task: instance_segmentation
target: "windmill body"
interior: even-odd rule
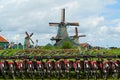
[[[32,32],[29,36],[28,32],[25,32],[26,35],[24,43],[24,47],[26,48],[30,48],[31,46],[30,41],[34,44],[33,40],[31,38],[33,34]]]
[[[67,30],[66,26],[65,26],[61,24],[58,26],[58,32],[56,38],[57,39],[61,39],[59,40],[63,39],[68,36]]]
[[[76,26],[75,29],[75,35],[70,37],[77,43],[80,44],[79,42],[79,38],[82,37],[86,37],[86,35],[78,35],[78,30]]]
[[[25,40],[24,44],[25,48],[30,48],[30,43],[29,38],[25,38]]]

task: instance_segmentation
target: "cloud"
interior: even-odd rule
[[[16,41],[17,38],[19,40],[17,41],[24,43],[25,31],[27,31],[30,33],[34,32],[33,38],[34,42],[37,38],[39,40],[39,44],[42,45],[44,45],[50,42],[51,43],[50,39],[51,37],[56,35],[57,33],[57,28],[55,27],[49,27],[48,23],[51,22],[60,22],[61,14],[61,8],[66,8],[66,22],[77,22],[77,20],[80,24],[80,27],[78,28],[79,32],[79,34],[85,34],[88,36],[85,38],[80,38],[80,41],[83,42],[89,42],[94,44],[92,45],[99,45],[97,44],[98,42],[100,46],[99,40],[101,43],[105,43],[110,38],[112,39],[117,41],[119,38],[118,37],[119,32],[120,34],[119,28],[120,30],[120,20],[117,18],[111,19],[107,17],[113,17],[109,14],[114,10],[108,7],[117,4],[118,4],[118,0],[95,0],[91,1],[87,0],[59,0],[61,1],[53,0],[4,0],[6,1],[2,0],[0,2],[0,16],[1,22],[0,20],[0,25],[2,29],[3,30],[1,34],[5,36],[9,41]],[[74,35],[74,27],[68,27],[68,31],[70,35]],[[114,38],[118,38],[118,39],[113,39]]]

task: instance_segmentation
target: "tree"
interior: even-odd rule
[[[71,49],[73,47],[71,43],[69,41],[65,41],[65,43],[64,41],[61,48],[64,49]]]

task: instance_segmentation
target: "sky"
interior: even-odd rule
[[[22,43],[23,45],[25,36],[25,31],[27,31],[30,35],[33,31],[34,35],[31,37],[34,42],[35,42],[34,46],[36,44],[36,40],[40,41],[37,43],[40,45],[45,45],[49,43],[53,44],[55,42],[50,41],[50,39],[52,36],[56,36],[57,32],[57,27],[51,27],[49,26],[49,22],[60,22],[61,20],[61,9],[64,8],[66,9],[66,22],[79,22],[80,26],[78,28],[79,35],[84,34],[87,36],[83,38],[79,38],[80,43],[86,43],[86,42],[93,46],[109,47],[113,46],[114,47],[120,47],[120,14],[120,0],[0,0],[0,28],[2,31],[0,34],[6,38],[9,42]],[[75,26],[67,26],[67,29],[70,36],[74,35],[75,34],[74,31]]]

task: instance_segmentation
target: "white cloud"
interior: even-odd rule
[[[63,8],[65,8],[69,11],[70,10],[78,9],[79,8],[79,4],[78,1],[74,0],[75,1],[71,1],[67,3],[60,6],[61,5],[58,6],[57,4],[57,6],[52,9],[54,10],[59,10]]]
[[[94,26],[98,26],[96,25],[100,24],[101,21],[104,21],[104,17],[100,16],[102,17],[98,17],[93,20],[92,25]]]
[[[1,0],[0,3],[0,20],[1,18],[0,25],[3,30],[2,34],[10,41],[14,41],[17,39],[21,42],[22,42],[23,44],[25,35],[24,33],[25,31],[32,32],[34,33],[33,38],[35,42],[35,39],[39,38],[39,44],[47,44],[47,43],[52,41],[50,41],[50,37],[55,36],[57,32],[54,30],[58,30],[54,27],[49,27],[48,23],[51,22],[60,22],[61,15],[61,8],[66,8],[66,21],[70,22],[75,21],[80,23],[80,27],[78,28],[79,32],[79,34],[85,34],[88,36],[85,38],[80,38],[80,41],[84,42],[88,41],[94,44],[94,45],[98,43],[99,41],[104,43],[104,41],[106,41],[113,37],[119,39],[118,37],[120,26],[120,20],[118,19],[110,20],[112,19],[107,19],[106,15],[104,15],[104,13],[111,14],[109,13],[111,12],[107,13],[107,10],[111,11],[109,10],[111,9],[107,6],[113,5],[117,3],[117,0],[92,0],[94,1],[86,0],[59,0],[61,1],[53,0]],[[74,28],[69,28],[68,31],[70,35],[74,34]]]
[[[13,39],[14,40],[18,40],[20,36],[19,34],[18,34],[14,36]]]
[[[108,5],[109,3],[109,5],[117,3],[117,0],[104,0],[104,5]]]
[[[100,35],[107,34],[107,33],[109,30],[110,29],[106,26],[102,26],[97,30],[99,30],[98,33]]]

